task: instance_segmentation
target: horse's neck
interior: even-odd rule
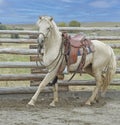
[[[49,65],[52,61],[56,59],[60,51],[60,49],[62,42],[61,36],[60,32],[55,33],[57,32],[55,32],[49,36],[46,41],[45,48],[44,56],[43,59],[46,65]]]
[[[49,54],[51,52],[55,53],[53,52],[55,51],[58,52],[58,50],[60,47],[62,40],[61,42],[62,38],[61,40],[61,34],[57,29],[55,32],[55,28],[49,35],[46,41],[45,50],[45,54]],[[53,49],[54,51],[52,51]]]

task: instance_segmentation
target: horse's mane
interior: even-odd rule
[[[52,34],[53,38],[55,35],[57,38],[61,37],[61,33],[58,28],[55,22],[52,20],[51,22],[53,30],[52,29]]]

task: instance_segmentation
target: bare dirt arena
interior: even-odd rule
[[[101,98],[100,101],[92,106],[82,106],[82,103],[89,97],[91,93],[89,92],[68,92],[60,93],[60,101],[55,108],[50,107],[49,104],[52,100],[52,94],[43,93],[40,95],[35,107],[27,107],[26,105],[28,101],[29,101],[33,94],[20,94],[14,95],[16,94],[10,95],[0,95],[0,125],[120,125],[120,91],[111,91],[107,93],[105,98]]]

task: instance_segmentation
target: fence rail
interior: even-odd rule
[[[8,44],[15,43],[20,44],[37,45],[37,40],[38,39],[29,37],[30,36],[36,36],[39,34],[38,31],[20,30],[0,30],[0,35],[5,34],[15,34],[24,35],[28,35],[28,37],[24,38],[15,39],[9,38],[0,38],[0,45],[1,43],[0,50],[0,54],[15,54],[19,56],[20,55],[32,56],[36,56],[38,53],[37,49],[33,48],[29,49],[21,48],[17,48],[17,50],[14,46],[13,48],[7,46],[7,48],[3,48],[2,45],[2,43]],[[4,69],[5,68],[11,68],[12,71],[12,68],[30,68],[32,72],[35,69],[39,70],[39,71],[33,74],[0,74],[0,81],[26,81],[24,80],[31,81],[39,81],[43,79],[45,75],[46,71],[45,67],[44,67],[38,63],[37,65],[35,61],[37,58],[33,57],[35,58],[31,61],[33,62],[20,62],[22,61],[16,62],[11,62],[9,61],[5,62],[1,60],[0,64],[0,68]],[[115,31],[120,32],[120,27],[59,27],[60,31],[69,31],[73,30],[78,31]],[[58,84],[62,86],[66,86],[73,85],[71,86],[82,85],[95,85],[95,81],[91,80],[84,80],[76,81],[78,80],[73,81],[73,80],[69,82],[67,81],[59,81]],[[120,40],[120,36],[85,36],[90,39],[107,40]],[[120,43],[114,42],[116,43],[110,44],[109,45],[114,49],[119,49],[120,47]],[[115,78],[111,83],[111,85],[120,85],[120,79],[115,80]],[[116,74],[120,74],[120,67],[117,67]],[[117,62],[118,61],[120,60],[120,55],[116,55]],[[36,83],[31,83],[31,85],[38,85],[38,82],[34,82]]]
[[[61,31],[66,30],[64,31],[69,31],[73,30],[74,32],[74,30],[83,31],[120,31],[120,27],[59,27],[59,28]]]
[[[0,38],[0,43],[18,43],[22,44],[20,43],[27,44],[33,44],[37,43],[37,40],[35,39],[16,39],[4,38]]]
[[[45,74],[1,74],[0,77],[0,81],[26,81],[29,80],[27,81],[34,80],[42,80],[45,76]]]
[[[0,48],[0,54],[13,54],[26,55],[36,55],[38,53],[37,50],[38,49],[22,49],[8,48]]]
[[[59,30],[62,31],[72,31],[76,30],[79,31],[120,31],[120,27],[59,27]],[[38,35],[39,34],[38,31],[34,31],[24,30],[0,30],[0,34],[14,34],[29,35]]]
[[[40,64],[41,63],[31,62],[0,62],[0,68],[46,68]]]
[[[13,54],[26,55],[37,55],[38,53],[37,49],[21,49],[7,48],[2,48],[4,49],[0,48],[0,54]],[[114,48],[120,48],[120,45],[114,45],[113,49]],[[118,59],[120,58],[118,57],[117,57]]]

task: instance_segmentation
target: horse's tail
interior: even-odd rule
[[[105,73],[103,76],[103,84],[101,88],[102,92],[105,93],[107,89],[108,85],[109,85],[116,71],[116,58],[112,48],[111,49],[111,57],[108,65],[107,66]]]

